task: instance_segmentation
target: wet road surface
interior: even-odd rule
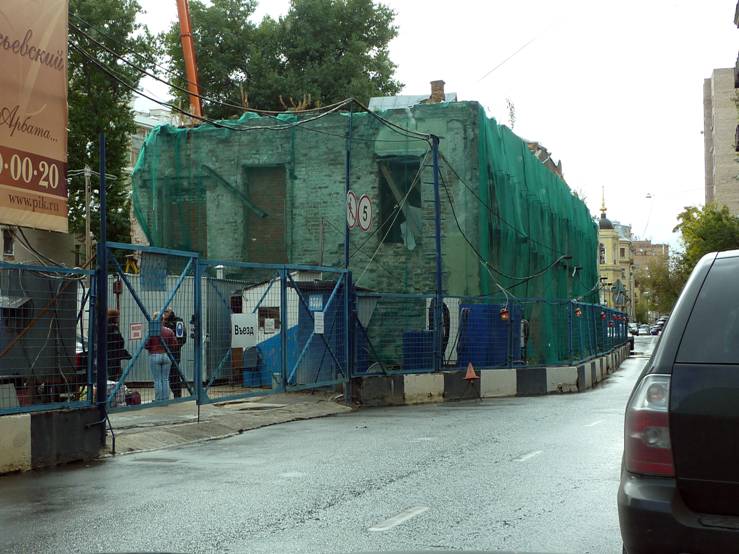
[[[600,553],[621,552],[616,503],[622,447],[624,404],[647,357],[638,356],[625,361],[621,369],[594,390],[577,394],[363,410],[342,416],[291,423],[251,431],[237,437],[183,448],[124,456],[89,466],[0,477],[0,550],[12,552],[96,552],[149,551],[188,552],[330,552],[404,550],[468,550]],[[636,350],[649,353],[657,337],[637,337]]]

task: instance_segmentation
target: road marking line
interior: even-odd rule
[[[514,459],[513,461],[519,462],[523,462],[528,460],[542,453],[541,449],[536,451],[533,451]]]
[[[436,437],[419,437],[417,438],[412,440],[412,442],[427,442],[436,440]]]
[[[278,477],[287,478],[299,478],[305,476],[305,473],[293,471],[289,472],[280,473]]]
[[[418,506],[416,507],[410,508],[374,526],[369,528],[369,531],[377,532],[381,532],[389,530],[409,520],[410,519],[427,511],[430,507],[422,506]]]
[[[603,420],[597,420],[597,421],[584,425],[586,427],[593,427],[603,422]]]

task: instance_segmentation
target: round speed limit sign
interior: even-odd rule
[[[346,206],[347,214],[347,226],[351,229],[355,227],[357,223],[357,217],[358,203],[356,195],[351,190],[347,194],[347,202]]]
[[[372,205],[369,197],[365,194],[359,199],[357,208],[358,210],[357,218],[360,229],[365,232],[369,231],[372,221]]]

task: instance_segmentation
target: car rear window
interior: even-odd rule
[[[676,362],[681,363],[731,364],[739,364],[739,258],[717,259],[710,270],[699,294],[687,324],[677,355]]]

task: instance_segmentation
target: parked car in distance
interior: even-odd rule
[[[629,326],[629,333],[632,335],[638,335],[638,325],[635,323],[629,323],[628,328]]]
[[[662,336],[633,390],[626,409],[621,479],[618,494],[618,509],[624,552],[631,554],[648,553],[712,553],[739,552],[739,427],[739,327],[739,250],[707,255],[696,265],[677,302]]]
[[[653,325],[649,327],[649,334],[652,335],[658,335],[661,330],[661,328],[660,327],[656,325]]]
[[[649,335],[650,333],[650,329],[648,325],[644,324],[642,324],[641,326],[640,324],[638,331],[638,335]]]

